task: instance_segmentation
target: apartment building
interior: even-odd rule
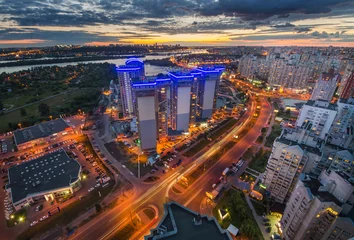
[[[334,145],[347,149],[354,150],[354,138],[353,140],[354,132],[354,101],[353,97],[348,99],[340,99],[337,103],[338,108],[336,116],[330,131],[329,137],[327,142]]]
[[[279,137],[273,144],[272,152],[269,158],[264,176],[263,183],[276,201],[282,203],[288,199],[296,183],[299,176],[302,172],[308,173],[314,165],[314,161],[319,161],[321,154],[316,148],[307,147],[287,139],[283,137]]]
[[[334,69],[332,68],[326,73],[322,73],[316,84],[311,96],[311,100],[320,100],[331,101],[337,87],[340,81],[340,75],[334,73]]]
[[[120,93],[120,102],[121,108],[125,117],[134,117],[134,98],[132,90],[132,84],[136,81],[140,81],[140,79],[144,77],[145,73],[144,72],[144,66],[143,62],[136,58],[132,58],[127,60],[125,65],[117,67],[117,71]]]
[[[155,92],[155,87],[156,83],[154,82],[152,83],[136,83],[132,84],[132,88],[133,88],[136,101],[135,104],[135,111],[138,121],[138,129],[141,147],[142,151],[156,151],[157,129],[156,102],[155,97],[156,99]]]
[[[281,221],[281,231],[285,240],[302,240],[311,239],[315,240],[340,239],[348,239],[354,236],[354,227],[353,220],[347,215],[353,206],[354,194],[353,196],[354,189],[353,182],[349,182],[344,175],[333,171],[329,172],[323,171],[318,179],[301,174],[294,190],[288,202]]]
[[[271,62],[268,81],[271,86],[280,86],[288,88],[301,89],[307,89],[308,81],[311,77],[311,69],[308,65],[304,64],[292,64],[287,61],[289,60],[281,59],[276,59]]]
[[[336,116],[337,112],[337,106],[326,101],[320,100],[314,101],[310,100],[305,104],[304,104],[299,114],[298,118],[296,122],[296,126],[303,129],[306,129],[307,137],[312,137],[313,141],[318,143],[319,140],[324,140],[332,125]],[[308,141],[310,146],[313,146],[314,143],[311,143],[304,138],[303,137],[303,141]]]

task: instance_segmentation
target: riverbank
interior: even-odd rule
[[[135,57],[142,58],[146,56],[144,55],[120,56],[113,56],[107,55],[109,56],[93,56],[83,57],[63,58],[54,59],[36,60],[25,60],[10,62],[0,63],[0,68],[3,67],[25,66],[32,66],[46,64],[66,63],[77,62],[84,62],[105,60],[114,59],[123,59],[131,57]]]

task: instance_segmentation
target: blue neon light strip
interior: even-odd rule
[[[171,81],[171,79],[170,78],[167,78],[163,79],[156,79],[156,81]]]
[[[169,75],[175,78],[193,78],[194,76],[189,75],[181,76],[177,76],[171,73],[168,73]]]
[[[154,83],[137,83],[132,85],[133,87],[144,86],[152,86],[156,85],[156,82],[152,82]]]
[[[132,71],[141,70],[141,68],[139,67],[137,68],[117,68],[117,71]]]
[[[216,70],[205,70],[198,68],[194,70],[200,71],[206,73],[218,73],[223,69],[219,68]]]
[[[137,58],[130,58],[126,60],[126,64],[128,64],[128,63],[136,61],[142,63],[143,65],[143,61],[142,61]]]

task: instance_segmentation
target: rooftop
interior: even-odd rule
[[[13,203],[15,203],[25,198],[29,195],[67,187],[78,179],[81,167],[79,163],[75,160],[70,158],[63,149],[62,149],[35,159],[10,168],[8,170],[9,182],[6,186],[7,189],[11,189],[11,195]]]
[[[315,100],[308,100],[306,104],[305,102],[305,105],[316,107],[332,110],[336,110],[337,106],[336,104],[328,103],[327,101],[319,99],[320,100],[313,101]]]
[[[165,214],[163,218],[156,229],[151,230],[151,234],[149,236],[145,236],[145,240],[162,239],[167,239],[171,240],[186,239],[186,240],[190,239],[217,240],[224,240],[231,239],[230,235],[227,231],[222,229],[214,218],[209,218],[206,216],[202,216],[195,212],[175,202],[171,202],[164,205],[165,209]],[[200,225],[195,225],[194,220],[199,220]]]
[[[325,202],[333,202],[337,205],[342,207],[342,203],[332,194],[327,191],[319,191],[319,189],[322,185],[323,186],[317,179],[309,178],[305,178],[307,179],[301,179],[304,184],[305,187],[309,188],[312,194],[313,195],[317,197],[320,201]]]
[[[313,147],[305,145],[306,144],[299,144],[298,142],[294,141],[288,139],[283,136],[276,138],[276,141],[290,146],[291,145],[296,145],[300,146],[302,150],[315,154],[319,156],[323,155],[322,154],[322,151],[318,148]],[[287,135],[285,134],[284,134],[285,136]]]
[[[55,133],[61,132],[68,128],[70,126],[61,118],[58,119],[41,123],[33,126],[22,129],[16,130],[14,133],[15,141],[17,145],[20,144],[24,143],[37,139],[50,136],[51,135]]]

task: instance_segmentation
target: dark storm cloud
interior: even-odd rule
[[[312,29],[311,27],[295,27],[294,30],[295,31],[298,33],[307,33],[313,30]]]
[[[348,9],[343,7],[347,3],[353,2],[349,0],[314,0],[310,1],[300,0],[274,0],[270,1],[258,0],[221,0],[217,1],[211,0],[123,0],[116,1],[112,0],[41,0],[22,0],[20,5],[17,1],[11,0],[4,0],[0,2],[0,13],[10,15],[9,20],[15,21],[20,25],[27,26],[31,25],[38,26],[76,26],[98,24],[117,24],[124,20],[129,20],[149,18],[159,19],[180,16],[191,16],[195,15],[212,16],[224,15],[227,16],[240,17],[245,21],[266,19],[275,16],[282,18],[291,18],[291,14],[298,14],[302,13],[308,15],[329,14],[334,6],[340,5],[343,9],[341,14],[349,14]],[[254,25],[250,24],[246,28],[254,29]],[[83,5],[87,6],[85,11]]]
[[[225,14],[226,15],[234,14],[240,17],[245,20],[264,19],[269,18],[273,16],[278,16],[283,17],[288,16],[292,13],[315,14],[321,14],[330,13],[333,7],[338,5],[353,2],[350,0],[314,0],[310,1],[306,0],[274,0],[270,1],[258,0],[247,1],[243,0],[220,0],[218,1],[209,1],[209,4],[205,4],[202,8],[199,9],[202,14],[206,16]]]
[[[5,29],[0,29],[0,40],[14,40],[31,39],[35,38],[36,39],[40,39],[44,40],[49,43],[48,45],[60,44],[64,42],[69,42],[73,44],[81,44],[85,42],[116,41],[120,40],[116,37],[103,36],[97,33],[89,33],[82,31],[45,31],[33,28],[29,28],[21,30],[10,28]]]
[[[61,27],[94,26],[98,27],[109,24],[121,26],[133,26],[149,34],[144,34],[133,32],[129,34],[122,29],[117,29],[117,33],[124,33],[124,38],[142,38],[147,39],[159,36],[159,34],[225,34],[228,30],[245,29],[255,30],[268,25],[271,29],[261,30],[265,34],[292,32],[299,37],[310,38],[337,38],[337,33],[320,34],[316,36],[308,35],[316,29],[316,25],[310,26],[294,26],[293,21],[322,17],[337,18],[354,15],[354,5],[353,0],[275,0],[268,1],[262,0],[130,0],[23,0],[19,1],[15,0],[0,0],[0,19],[4,22],[13,21],[21,27],[32,26],[57,26]],[[57,43],[68,42],[82,43],[93,41],[117,41],[117,37],[102,36],[98,33],[89,33],[82,31],[69,32],[57,31],[47,31],[35,29],[28,29],[22,32],[18,29],[6,30],[3,35],[0,28],[0,39],[26,39],[31,38],[42,39]],[[350,26],[337,26],[338,33],[341,38],[342,32],[354,29]],[[181,23],[182,17],[197,18],[186,25]]]
[[[316,31],[315,31],[311,33],[311,37],[312,36],[316,38],[341,38],[339,37],[345,33],[344,31],[340,32],[338,31],[334,33],[329,33],[325,31],[320,32]]]

